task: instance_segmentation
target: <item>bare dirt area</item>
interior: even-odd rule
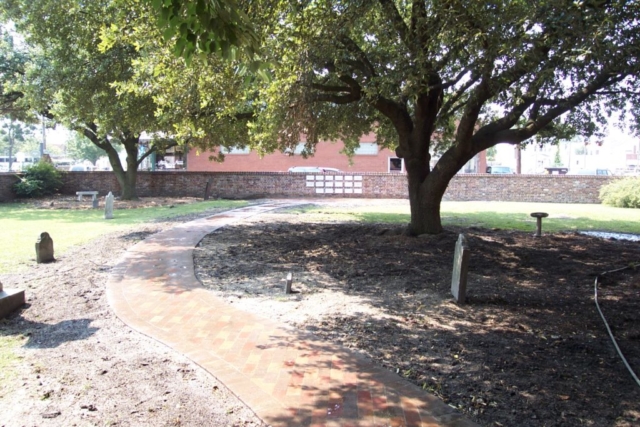
[[[235,306],[309,330],[326,339],[363,352],[383,366],[426,389],[483,426],[604,426],[627,427],[640,425],[640,390],[616,353],[594,303],[594,280],[599,273],[640,262],[639,243],[594,238],[572,233],[558,233],[536,238],[527,233],[475,228],[449,229],[439,236],[406,237],[390,225],[349,223],[308,223],[302,215],[280,211],[217,230],[203,240],[195,253],[196,274],[204,285]],[[631,269],[602,277],[598,300],[623,352],[635,372],[640,372],[640,272]],[[471,248],[467,305],[458,305],[451,299],[450,288],[454,246],[460,232],[466,234]],[[284,279],[290,271],[293,275],[294,294],[283,295]]]
[[[135,226],[128,230],[104,236],[63,254],[56,254],[57,262],[35,265],[23,273],[0,275],[5,288],[20,288],[26,290],[28,305],[7,319],[0,320],[0,337],[20,343],[16,351],[18,358],[10,369],[0,370],[0,427],[39,426],[263,426],[262,422],[221,384],[193,362],[159,343],[130,329],[117,318],[109,307],[105,293],[105,285],[109,272],[126,249],[149,235],[194,218],[189,216],[156,223]],[[49,209],[61,208],[78,209],[91,208],[91,202],[76,202],[74,198],[57,198],[27,202]],[[179,204],[191,201],[157,198],[130,203],[116,202],[117,208]]]
[[[55,197],[47,197],[32,199],[19,199],[15,202],[31,206],[38,209],[62,209],[85,210],[92,209],[91,196],[84,196],[80,202],[77,196],[59,196]],[[114,209],[130,209],[152,207],[167,207],[193,203],[201,199],[189,197],[177,198],[153,197],[146,197],[135,200],[121,200],[118,198],[114,198]],[[104,197],[100,197],[100,205],[104,207]]]

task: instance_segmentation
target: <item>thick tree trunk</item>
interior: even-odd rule
[[[420,183],[420,179],[412,174],[408,174],[409,198],[410,202],[411,222],[409,226],[409,234],[413,235],[428,234],[438,234],[443,231],[440,212],[442,197],[449,181],[442,183],[438,176],[430,175]]]
[[[420,166],[417,160],[407,162],[413,166],[407,166],[408,183],[411,217],[408,233],[412,235],[429,234],[437,234],[443,231],[440,212],[442,199],[451,180],[464,165],[475,153],[471,150],[458,145],[451,148],[444,153],[432,171],[429,167],[429,157],[427,156],[424,163]]]
[[[138,199],[136,182],[137,184],[138,152],[138,146],[139,138],[135,136],[126,136],[123,142],[127,155],[126,161],[127,163],[127,169],[124,174],[124,178],[122,183],[120,183],[122,190],[121,200],[136,200]]]
[[[137,179],[138,157],[138,149],[139,137],[128,133],[123,133],[121,140],[127,154],[126,162],[127,166],[126,171],[122,166],[119,155],[107,137],[99,138],[97,132],[97,125],[89,123],[82,130],[84,135],[97,146],[105,151],[107,155],[115,176],[121,189],[121,199],[126,200],[138,200],[136,183]]]
[[[137,181],[137,168],[132,170],[128,168],[126,171],[121,169],[117,171],[114,167],[114,173],[119,184],[121,189],[121,200],[138,200],[136,181]]]

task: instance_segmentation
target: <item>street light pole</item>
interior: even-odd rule
[[[43,114],[42,119],[42,140],[40,144],[40,156],[41,160],[43,158],[46,147],[46,134],[45,121],[45,117]]]

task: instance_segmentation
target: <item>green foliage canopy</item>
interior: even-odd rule
[[[30,48],[30,61],[26,64],[24,74],[13,86],[24,96],[24,102],[37,111],[45,111],[58,122],[81,133],[107,154],[122,190],[124,198],[136,198],[135,177],[138,166],[156,147],[152,145],[145,153],[139,153],[139,138],[142,133],[170,132],[172,127],[156,117],[157,106],[153,95],[119,91],[115,84],[129,81],[133,74],[133,64],[140,56],[135,44],[114,42],[107,51],[101,48],[101,31],[116,22],[144,22],[149,19],[149,10],[143,8],[138,0],[120,2],[101,0],[86,2],[78,0],[44,0],[36,2],[25,0],[1,0],[3,18],[12,20]],[[121,164],[118,154],[120,144],[127,152],[126,167]]]
[[[34,126],[13,120],[4,122],[0,126],[0,154],[11,156],[15,154],[29,138],[33,136]]]
[[[174,44],[174,53],[189,60],[195,53],[216,54],[225,59],[236,59],[238,52],[249,59],[254,58],[259,49],[259,39],[248,16],[239,6],[235,0],[198,0],[194,1],[176,0],[146,0],[153,8],[156,13],[158,23],[163,32],[163,39]]]
[[[73,137],[66,142],[67,153],[70,158],[77,161],[87,160],[95,165],[96,161],[101,157],[105,155],[105,151],[94,144],[87,138],[83,135],[77,132],[73,132]]]

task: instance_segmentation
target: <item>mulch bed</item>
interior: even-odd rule
[[[285,321],[310,330],[324,338],[367,353],[373,360],[433,393],[484,426],[640,426],[640,390],[617,355],[594,304],[594,279],[602,272],[640,261],[639,243],[589,237],[573,233],[559,233],[536,238],[529,233],[474,228],[450,229],[438,236],[407,237],[385,224],[366,225],[353,223],[306,223],[297,215],[274,213],[256,221],[223,228],[204,239],[196,253],[196,271],[203,284],[238,305],[245,301],[254,312],[276,318],[288,303],[273,303],[282,300],[282,283],[274,279],[292,270],[299,293],[290,298],[300,316],[287,314]],[[602,277],[599,301],[621,348],[633,368],[640,373],[640,273],[632,269]],[[466,234],[471,248],[467,304],[457,305],[450,294],[453,252],[459,233]],[[311,314],[318,294],[323,295],[324,306],[318,315]],[[357,303],[345,304],[345,300],[353,297]],[[305,307],[305,299],[314,302]]]

